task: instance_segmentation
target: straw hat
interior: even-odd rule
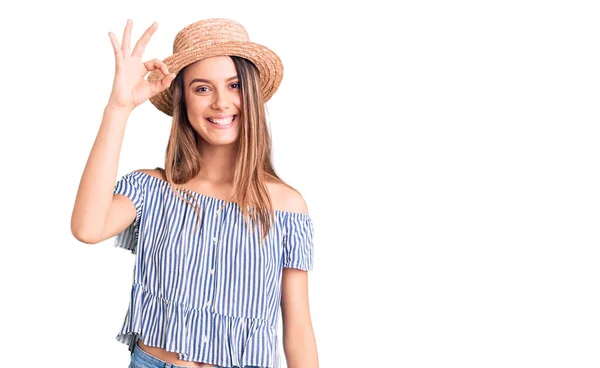
[[[249,41],[248,33],[240,23],[229,19],[216,18],[198,21],[185,27],[176,35],[173,46],[173,54],[162,61],[167,65],[170,73],[177,73],[186,66],[202,59],[215,56],[238,56],[249,60],[257,67],[263,96],[265,102],[269,100],[279,87],[283,76],[283,66],[279,57],[270,49],[262,45]],[[172,116],[172,99],[168,88],[150,98],[151,103],[167,115]],[[148,81],[153,83],[161,79],[163,75],[158,69],[148,74]]]

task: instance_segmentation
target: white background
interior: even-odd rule
[[[121,37],[127,18],[133,19],[133,41],[155,20],[160,24],[145,52],[145,59],[168,57],[176,33],[189,23],[208,17],[229,17],[244,24],[252,40],[267,45],[281,56],[286,70],[282,85],[268,105],[275,163],[279,175],[302,192],[315,224],[315,263],[309,277],[311,311],[321,367],[598,367],[600,363],[599,172],[600,14],[591,1],[416,1],[387,5],[387,1],[340,2],[122,1],[94,2],[20,2],[4,7],[0,16],[2,105],[1,143],[2,169],[1,313],[3,366],[124,367],[130,362],[127,346],[114,340],[126,314],[134,256],[113,246],[114,239],[92,246],[78,242],[70,233],[70,218],[81,174],[93,143],[112,84],[114,61],[108,30]],[[119,176],[134,169],[162,166],[170,125],[170,119],[147,102],[135,110],[128,121],[119,168]]]

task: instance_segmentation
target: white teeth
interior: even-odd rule
[[[231,116],[231,117],[219,119],[213,118],[206,118],[211,122],[220,125],[227,125],[231,123],[233,121],[234,117],[235,116]]]

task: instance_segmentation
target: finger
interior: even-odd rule
[[[115,56],[115,60],[117,64],[120,63],[120,62],[122,58],[122,54],[121,49],[115,34],[111,32],[108,32],[114,51]]]
[[[160,80],[156,82],[151,84],[150,88],[152,92],[153,96],[154,95],[168,88],[172,81],[175,79],[176,75],[175,73],[172,73],[165,76]]]
[[[140,38],[136,44],[132,53],[132,55],[138,56],[142,56],[145,50],[145,48],[149,41],[151,37],[157,29],[158,25],[155,21],[144,33],[141,38]]]
[[[126,25],[123,35],[123,40],[122,51],[124,55],[129,56],[130,54],[130,42],[131,38],[132,20],[128,18]]]
[[[158,59],[152,59],[152,60],[145,62],[144,65],[146,67],[147,71],[160,70],[165,76],[169,73],[167,65],[162,61]]]
[[[160,86],[161,90],[163,90],[169,87],[172,82],[176,77],[176,75],[175,73],[171,73],[166,76],[160,81]]]

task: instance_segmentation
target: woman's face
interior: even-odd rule
[[[217,145],[227,145],[235,142],[238,138],[239,126],[238,122],[241,109],[241,93],[236,68],[231,58],[227,56],[218,56],[201,60],[189,65],[184,72],[183,80],[184,96],[186,102],[188,118],[192,126],[196,131],[208,144]]]

